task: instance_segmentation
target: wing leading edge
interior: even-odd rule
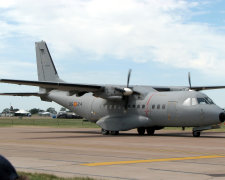
[[[24,85],[35,86],[47,89],[55,89],[65,91],[83,92],[93,92],[100,91],[104,88],[101,86],[97,85],[79,84],[68,83],[60,82],[54,82],[40,81],[36,81],[20,80],[4,79],[0,79],[0,82],[5,83],[21,85]]]

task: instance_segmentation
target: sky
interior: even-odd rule
[[[34,43],[43,40],[47,42],[50,51],[60,78],[68,82],[75,83],[104,84],[113,84],[126,85],[128,69],[132,69],[130,84],[137,85],[184,86],[188,86],[188,72],[191,72],[192,86],[211,85],[225,85],[225,1],[221,0],[109,0],[41,0],[37,1],[23,0],[0,0],[0,78],[32,80],[37,80],[36,59]],[[0,112],[11,105],[15,108],[24,109],[40,108],[45,110],[49,107],[54,107],[57,111],[62,107],[54,103],[44,102],[37,97],[5,97],[0,97]],[[39,88],[33,87],[4,84],[0,84],[0,92],[37,92]],[[225,108],[225,89],[217,90],[203,91],[221,107]]]

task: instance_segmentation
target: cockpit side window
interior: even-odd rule
[[[196,98],[192,98],[192,105],[197,105],[198,103]]]
[[[191,98],[187,98],[183,103],[184,106],[191,106]]]

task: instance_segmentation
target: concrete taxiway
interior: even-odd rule
[[[53,174],[66,177],[82,176],[87,177],[93,177],[97,179],[178,179],[225,179],[225,132],[203,132],[200,138],[193,138],[191,132],[166,130],[157,131],[155,136],[138,136],[135,130],[127,132],[123,132],[118,136],[102,136],[99,129],[85,129],[33,127],[5,127],[0,129],[0,153],[10,160],[17,170],[29,172],[41,172]]]

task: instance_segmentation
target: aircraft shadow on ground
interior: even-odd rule
[[[179,137],[183,138],[184,137],[189,138],[193,138],[192,133],[190,132],[177,132],[169,133],[171,132],[165,133],[161,133],[159,132],[157,133],[153,136],[143,135],[139,135],[136,133],[130,133],[122,132],[118,135],[101,135],[100,131],[43,131],[39,132],[31,132],[34,133],[40,134],[38,133],[45,134],[86,134],[84,135],[79,135],[61,136],[46,137],[28,138],[29,139],[67,139],[72,138],[76,139],[81,138],[101,138],[116,137],[114,138],[127,137],[147,137],[151,138],[158,137]],[[198,138],[220,138],[225,139],[225,133],[225,132],[203,132],[201,136]],[[221,135],[223,135],[224,133],[224,136]]]

